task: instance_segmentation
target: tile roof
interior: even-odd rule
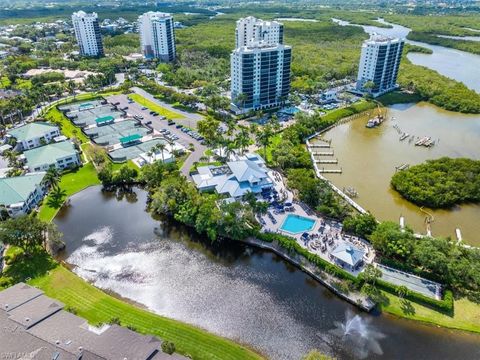
[[[29,196],[42,181],[45,175],[44,171],[38,173],[34,173],[23,176],[14,177],[8,178],[0,178],[0,205],[8,206],[14,204],[25,202]]]
[[[23,141],[43,136],[48,133],[52,132],[54,129],[58,130],[58,127],[52,124],[37,121],[9,130],[7,133],[18,140],[16,141]]]

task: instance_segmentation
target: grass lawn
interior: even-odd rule
[[[271,138],[271,142],[269,146],[267,147],[266,152],[266,159],[265,159],[267,163],[271,163],[273,161],[272,156],[272,150],[278,147],[281,141],[282,141],[282,137],[281,134],[277,134]],[[262,156],[264,156],[263,148],[262,148],[258,150],[258,153]]]
[[[48,121],[59,125],[61,129],[62,134],[70,138],[76,137],[82,144],[88,142],[87,136],[68,119],[64,115],[63,113],[59,111],[55,106],[46,113],[45,118]]]
[[[113,163],[112,161],[112,170],[114,171],[118,171],[122,166],[126,164],[130,169],[140,170],[140,168],[131,160],[126,161],[128,162],[118,163]]]
[[[162,116],[165,116],[166,118],[174,120],[175,119],[182,119],[183,117],[181,114],[174,112],[159,105],[153,102],[138,94],[130,94],[129,97],[136,102],[143,106],[147,107],[148,109],[156,112]]]
[[[332,124],[341,119],[349,116],[367,111],[376,107],[376,104],[373,102],[363,100],[347,107],[334,110],[321,117],[325,120],[327,120],[332,123]]]
[[[66,199],[70,196],[90,186],[100,184],[96,171],[92,163],[89,163],[78,169],[68,172],[62,176],[59,185],[64,192],[60,198],[55,198],[50,194],[44,199],[38,215],[43,221],[51,221],[63,204]]]
[[[60,301],[76,310],[78,316],[86,319],[92,324],[107,323],[112,317],[117,317],[121,320],[121,324],[125,326],[129,325],[134,327],[139,333],[150,334],[175,343],[177,351],[196,359],[217,359],[221,360],[236,359],[261,359],[261,356],[231,341],[206,332],[193,326],[160,316],[117,299],[89,284],[62,266],[57,267],[41,276],[32,279],[29,283],[42,289],[47,295]]]
[[[386,304],[381,305],[381,310],[388,313],[401,317],[433,324],[448,328],[464,330],[474,332],[480,332],[480,306],[464,298],[454,301],[454,313],[453,317],[441,313],[419,304],[403,300],[396,296],[386,292],[381,292],[387,299]]]

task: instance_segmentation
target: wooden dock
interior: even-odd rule
[[[321,173],[335,173],[340,174],[342,173],[342,169],[332,169],[318,168],[318,172]]]
[[[334,151],[323,151],[325,152],[319,151],[312,151],[312,154],[315,156],[334,156]]]
[[[317,143],[315,144],[310,144],[309,147],[312,148],[329,148],[331,147],[329,143]]]
[[[323,164],[338,164],[338,159],[322,159],[318,160],[315,160],[316,163]]]

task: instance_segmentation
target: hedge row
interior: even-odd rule
[[[267,242],[271,242],[275,241],[285,250],[290,253],[296,253],[302,256],[315,265],[330,274],[342,279],[351,281],[352,283],[360,288],[362,284],[362,281],[348,272],[338,267],[323,259],[319,256],[310,252],[304,248],[293,238],[283,235],[272,233],[259,233],[256,237],[261,240]]]
[[[445,290],[443,300],[437,300],[417,292],[408,291],[404,298],[416,303],[423,305],[432,309],[438,311],[447,315],[453,315],[454,307],[454,300],[453,293],[449,290]],[[387,292],[397,295],[400,287],[391,283],[379,279],[377,282],[377,287]]]
[[[270,243],[275,242],[289,253],[296,253],[302,256],[321,269],[341,279],[348,280],[352,282],[358,290],[365,283],[361,276],[357,277],[323,259],[319,256],[310,252],[304,248],[294,239],[287,236],[274,233],[259,233],[256,237],[261,240]],[[453,314],[454,302],[453,293],[449,290],[445,290],[443,300],[436,300],[416,292],[410,291],[405,295],[405,298],[416,303],[423,305],[445,314],[449,315]],[[387,282],[380,279],[376,281],[378,288],[392,294],[397,295],[399,286]]]

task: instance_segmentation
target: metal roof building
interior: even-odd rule
[[[100,328],[89,325],[87,321],[75,315],[63,310],[63,304],[44,295],[42,291],[23,283],[20,283],[0,292],[0,326],[3,330],[0,340],[0,350],[7,354],[24,354],[23,358],[42,360],[52,359],[59,360],[154,360],[177,360],[186,358],[177,354],[169,355],[161,351],[161,341],[155,337],[142,335],[118,325],[105,325]]]
[[[45,173],[39,172],[16,177],[4,178],[0,178],[0,207],[5,207],[10,216],[14,216],[24,214],[31,210],[43,197],[45,193],[45,189],[42,183]]]

